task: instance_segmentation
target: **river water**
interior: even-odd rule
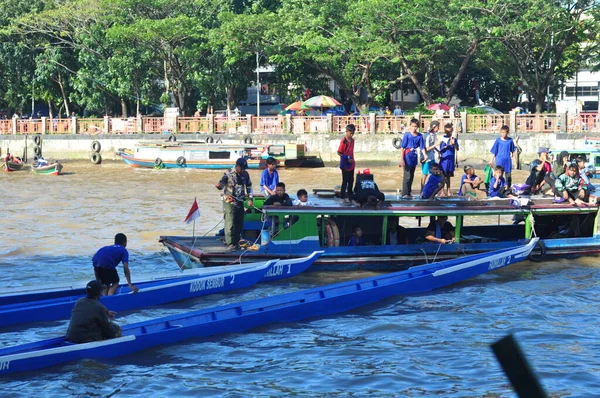
[[[600,330],[597,317],[600,298],[598,259],[582,258],[537,264],[525,262],[427,294],[394,298],[343,314],[299,322],[264,326],[246,333],[185,341],[106,361],[83,360],[34,372],[0,377],[0,397],[57,396],[190,396],[223,397],[273,396],[474,397],[511,397],[515,395],[488,345],[510,333],[514,334],[547,392],[554,397],[600,397]],[[195,232],[202,234],[214,228],[222,218],[220,200],[214,185],[223,171],[175,170],[137,170],[115,162],[96,166],[85,163],[67,163],[64,177],[37,176],[26,172],[0,174],[0,187],[5,196],[1,214],[3,230],[0,246],[0,288],[74,283],[83,285],[92,278],[91,257],[98,248],[111,243],[116,232],[127,234],[133,280],[179,269],[157,240],[160,235],[191,235],[193,227],[182,222],[196,196],[202,215]],[[280,283],[264,284],[252,289],[120,314],[117,322],[125,324],[210,306],[297,290],[321,284],[371,275],[363,272],[339,273],[312,272]],[[331,187],[341,181],[339,169],[333,167],[313,170],[280,170],[281,180],[288,183],[288,193],[301,188]],[[0,347],[60,336],[66,331],[67,321],[0,329]],[[396,189],[402,184],[398,167],[371,168],[381,189]],[[252,180],[258,185],[260,171],[251,171]]]

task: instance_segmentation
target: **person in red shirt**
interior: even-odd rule
[[[354,172],[355,168],[354,153],[354,144],[355,142],[353,137],[355,133],[355,126],[352,124],[348,124],[345,129],[345,136],[341,141],[338,150],[338,154],[340,157],[340,168],[342,171],[342,183],[340,193],[340,197],[346,201],[348,201],[352,194],[352,189],[354,182]]]

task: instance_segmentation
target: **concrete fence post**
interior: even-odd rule
[[[208,132],[209,134],[213,134],[215,133],[214,118],[214,114],[207,114],[208,122]]]
[[[174,118],[173,134],[177,134],[179,129],[179,125],[178,123],[180,116],[178,115],[177,114]]]
[[[143,133],[143,117],[140,115],[138,115],[137,118],[137,133]]]
[[[376,132],[376,114],[374,113],[370,113],[369,116],[369,134],[375,134]]]
[[[464,112],[460,112],[460,122],[462,126],[462,131],[458,131],[462,133],[467,133],[469,130],[467,113],[465,110]]]
[[[46,117],[42,117],[41,120],[41,129],[40,133],[42,134],[46,134],[48,130],[48,126],[47,121],[48,123],[48,118]]]
[[[568,118],[567,120],[568,114],[566,113],[563,113],[559,114],[559,131],[562,133],[566,133],[568,130]]]
[[[327,127],[327,131],[328,133],[332,133],[334,132],[333,127],[333,114],[327,114],[326,117]]]
[[[246,134],[252,134],[252,114],[247,114],[246,117]]]
[[[286,114],[285,117],[286,124],[285,127],[285,133],[290,134],[292,133],[292,115],[290,114]]]
[[[17,134],[17,118],[15,114],[12,119],[12,134],[15,135]]]
[[[103,131],[104,134],[109,134],[110,126],[110,120],[109,116],[104,116]]]
[[[512,111],[510,111],[509,114],[509,127],[511,132],[516,133],[517,131],[517,113]]]
[[[78,117],[74,116],[72,118],[71,116],[72,126],[72,133],[74,134],[78,134],[77,123],[77,118]]]

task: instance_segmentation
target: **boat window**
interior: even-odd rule
[[[285,146],[281,145],[270,145],[268,149],[268,154],[271,156],[281,156],[285,155]]]
[[[517,215],[497,216],[493,215],[485,216],[480,216],[464,215],[462,223],[460,243],[478,243],[506,241],[512,241],[526,238],[525,234],[525,218]]]
[[[230,159],[230,152],[228,151],[209,151],[209,159]]]
[[[594,161],[595,166],[600,166],[600,156],[596,156],[595,159],[595,163]]]

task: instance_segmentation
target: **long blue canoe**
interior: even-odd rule
[[[237,289],[247,288],[261,281],[271,281],[295,276],[308,268],[319,256],[322,252],[315,252],[311,256],[292,260],[273,260],[219,273],[211,273],[207,275],[151,282],[145,285],[135,295],[129,290],[119,294],[101,297],[101,302],[113,311],[123,311],[172,302]],[[83,295],[74,295],[43,300],[9,304],[0,307],[0,327],[8,326],[22,323],[68,319],[75,303]]]
[[[498,251],[485,253],[414,267],[404,271],[309,289],[297,292],[195,311],[123,326],[123,337],[104,341],[80,344],[71,344],[62,337],[0,349],[0,375],[14,372],[34,370],[74,360],[86,358],[106,358],[124,355],[152,347],[176,342],[193,337],[200,338],[225,333],[245,331],[261,325],[277,322],[286,322],[341,312],[379,301],[393,295],[420,293],[452,284],[526,259],[537,242],[537,238],[531,240],[528,244]]]
[[[57,298],[72,297],[83,297],[85,293],[85,281],[78,285],[59,285],[42,289],[29,287],[4,290],[0,290],[0,310],[10,304],[22,304]],[[178,281],[184,281],[204,276],[245,270],[254,267],[257,263],[246,263],[244,264],[210,267],[189,269],[179,273],[156,276],[148,280],[136,281],[135,285],[141,290]],[[266,282],[293,277],[307,270],[324,251],[315,251],[310,256],[293,259],[279,260],[262,278],[258,282]],[[131,292],[127,284],[121,284],[117,290],[117,294],[127,294]]]

